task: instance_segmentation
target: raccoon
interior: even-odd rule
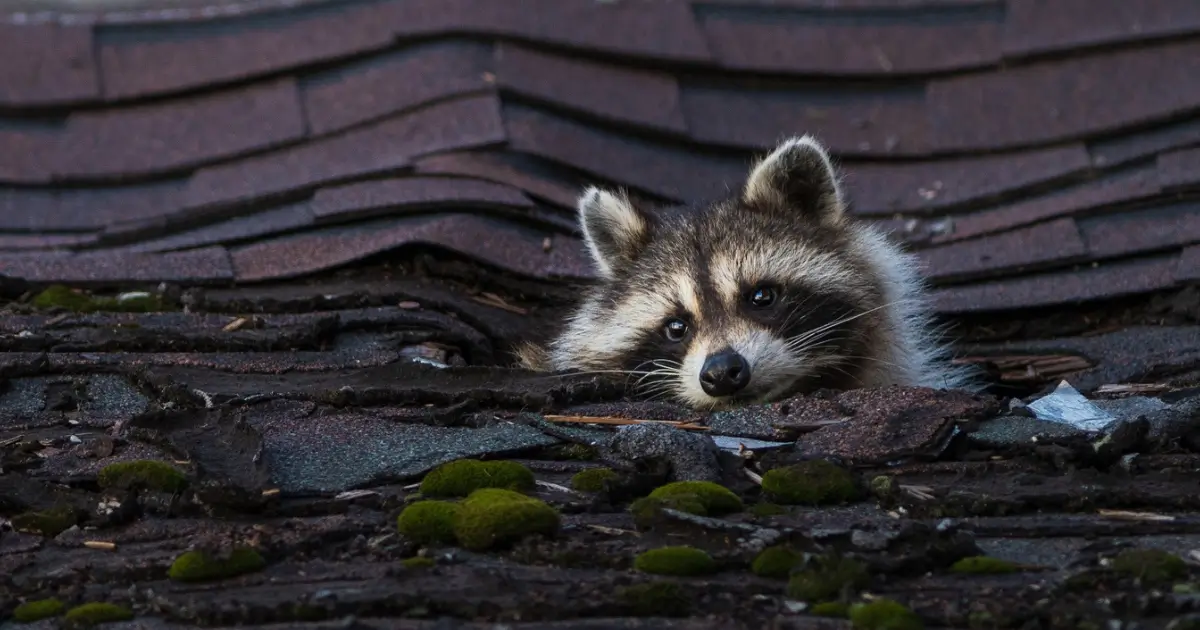
[[[847,217],[840,179],[827,151],[812,135],[788,138],[751,166],[744,188],[730,198],[699,206],[660,208],[653,212],[637,207],[624,192],[588,187],[576,204],[584,239],[598,276],[556,338],[543,347],[528,345],[517,352],[523,367],[545,371],[626,374],[645,392],[702,410],[773,401],[822,388],[847,389],[896,385],[979,390],[972,368],[952,365],[925,302],[925,288],[915,259],[872,226]]]

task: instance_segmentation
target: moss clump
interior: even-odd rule
[[[457,516],[454,520],[454,532],[457,539],[464,548],[477,551],[510,544],[524,537],[537,534],[552,536],[557,532],[560,522],[559,513],[543,501],[509,490],[494,488],[483,488],[473,492],[460,504]]]
[[[826,460],[810,460],[790,466],[770,470],[763,476],[762,487],[767,496],[778,502],[788,504],[818,505],[851,501],[860,495],[854,476],[848,471]]]
[[[173,580],[184,582],[199,582],[226,578],[260,570],[266,566],[266,561],[256,550],[246,547],[233,548],[227,558],[217,558],[200,551],[189,551],[179,556],[172,564],[168,572],[168,577]]]
[[[484,461],[469,459],[463,459],[442,464],[426,475],[421,484],[420,491],[423,495],[447,497],[464,497],[479,489],[486,488],[497,488],[518,491],[529,491],[536,485],[532,471],[519,463],[506,461]]]
[[[447,501],[426,500],[413,503],[406,507],[397,518],[397,525],[400,533],[420,544],[433,544],[437,543],[450,544],[455,543],[454,521],[459,509],[458,505]]]
[[[828,556],[814,559],[811,565],[800,571],[792,573],[787,586],[788,597],[813,603],[818,603],[836,599],[845,588],[853,591],[864,588],[869,578],[866,566],[854,559],[840,556]]]
[[[787,509],[775,503],[758,503],[753,505],[749,509],[750,513],[756,517],[763,518],[785,514],[787,513]]]
[[[33,601],[22,604],[15,609],[13,613],[13,619],[20,623],[29,623],[58,616],[66,609],[65,604],[61,601],[55,598],[46,599]]]
[[[39,512],[28,512],[14,516],[11,520],[13,529],[20,532],[34,534],[52,538],[75,525],[78,521],[78,514],[70,507],[58,507]]]
[[[667,484],[656,489],[649,494],[649,498],[662,500],[679,499],[685,499],[698,501],[709,515],[718,516],[743,510],[744,505],[740,497],[728,489],[716,483],[703,481],[680,481]]]
[[[1017,565],[1011,562],[985,556],[975,556],[960,559],[951,566],[950,571],[958,573],[993,574],[1012,573],[1018,571]]]
[[[661,517],[661,510],[667,508],[682,512],[703,516],[708,515],[703,503],[694,495],[665,498],[661,499],[647,497],[643,497],[631,503],[629,510],[633,517],[636,527],[640,529],[650,529]]]
[[[709,554],[699,549],[689,546],[673,546],[648,550],[635,557],[634,568],[642,572],[663,575],[690,576],[706,574],[715,570],[716,564]]]
[[[1186,563],[1177,556],[1158,549],[1131,549],[1122,552],[1113,559],[1111,567],[1118,574],[1137,579],[1148,585],[1158,585],[1172,582],[1185,578],[1188,572]]]
[[[436,565],[436,561],[430,558],[422,556],[416,556],[405,559],[402,563],[405,568],[412,569],[420,569],[432,567]]]
[[[777,579],[787,579],[792,569],[801,561],[801,555],[788,547],[780,545],[776,545],[762,550],[756,557],[751,565],[751,569],[754,574],[763,577]]]
[[[153,460],[139,460],[114,463],[102,468],[98,476],[98,484],[103,488],[130,489],[134,488],[173,493],[181,491],[187,486],[187,480],[184,474],[167,463]]]
[[[571,487],[575,490],[582,492],[598,492],[604,489],[605,483],[609,480],[618,478],[616,472],[609,468],[591,468],[580,472],[574,475],[571,479]]]
[[[844,618],[848,616],[849,607],[846,603],[834,601],[824,602],[814,605],[811,609],[811,613],[816,616]]]
[[[31,302],[35,307],[45,309],[60,308],[79,313],[88,313],[101,311],[124,312],[151,312],[168,310],[161,296],[150,293],[128,295],[124,298],[95,296],[60,285],[52,285],[32,298]]]
[[[678,584],[671,582],[652,582],[619,588],[616,592],[617,597],[635,616],[664,617],[685,617],[690,613],[691,603],[684,589]]]
[[[65,620],[74,626],[91,626],[102,623],[125,621],[132,620],[134,616],[131,610],[121,605],[101,602],[92,602],[75,607],[66,612]]]
[[[870,483],[870,490],[877,498],[887,498],[892,495],[895,490],[895,484],[892,477],[885,475],[880,475],[873,478]]]
[[[848,614],[853,627],[857,630],[920,630],[924,627],[923,620],[908,608],[892,600],[882,598],[868,603],[861,603],[851,606]]]

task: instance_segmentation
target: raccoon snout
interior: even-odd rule
[[[750,382],[751,370],[749,364],[740,354],[731,350],[726,350],[707,357],[701,369],[699,377],[702,389],[710,396],[718,397],[731,395],[743,389]]]

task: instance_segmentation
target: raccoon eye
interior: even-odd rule
[[[765,287],[759,287],[753,290],[750,295],[749,300],[752,305],[758,308],[763,308],[771,306],[777,300],[777,291],[772,287],[767,286]]]
[[[686,322],[681,319],[673,318],[666,321],[663,328],[663,334],[669,340],[675,342],[682,340],[688,331],[688,326]]]

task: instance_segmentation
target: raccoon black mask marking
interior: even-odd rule
[[[521,353],[524,366],[542,370],[626,373],[645,393],[669,397],[697,408],[718,408],[745,402],[763,402],[822,387],[846,389],[896,384],[951,388],[968,386],[969,369],[949,365],[946,348],[935,341],[915,260],[872,227],[847,217],[837,174],[825,149],[811,135],[786,140],[752,168],[743,189],[735,197],[694,208],[670,208],[652,212],[636,207],[625,194],[589,187],[577,202],[580,222],[598,277],[561,333],[544,349],[529,347]]]

